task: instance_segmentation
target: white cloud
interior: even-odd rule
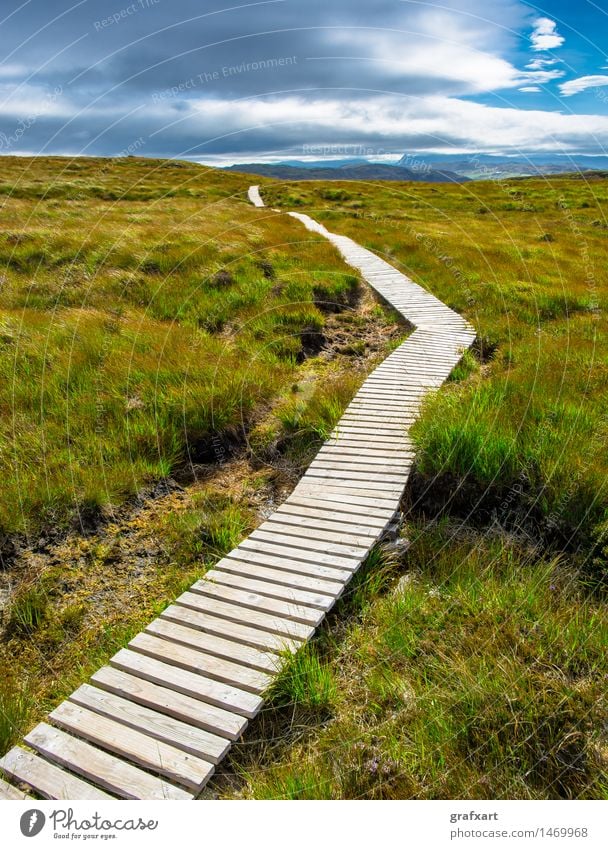
[[[0,67],[0,78],[9,78],[22,76],[26,76],[28,72],[28,66],[16,64],[2,64]]]
[[[355,68],[367,63],[369,80],[375,69],[387,87],[414,94],[472,95],[529,85],[543,84],[562,77],[564,71],[547,68],[554,63],[550,60],[540,60],[542,64],[522,70],[490,50],[485,50],[471,37],[470,44],[463,34],[455,41],[445,18],[435,13],[434,22],[443,21],[437,32],[450,31],[450,39],[444,39],[421,32],[413,39],[405,37],[403,33],[348,30],[332,32],[330,37],[335,57],[350,61]]]
[[[559,112],[492,107],[470,101],[440,96],[418,98],[410,97],[380,96],[372,101],[360,102],[328,99],[310,100],[299,97],[235,102],[200,99],[190,112],[171,127],[175,114],[162,108],[148,111],[145,117],[158,127],[166,122],[168,136],[180,130],[203,143],[217,133],[238,135],[249,140],[261,133],[265,139],[271,138],[284,149],[306,143],[311,139],[318,143],[347,144],[351,142],[379,145],[387,152],[392,150],[448,146],[454,149],[498,150],[516,152],[530,150],[575,151],[608,147],[608,116],[567,114]]]
[[[590,88],[608,86],[608,75],[588,75],[559,84],[560,91],[563,96],[571,96]]]
[[[519,91],[524,92],[540,92],[541,88],[537,86],[525,86],[520,88],[519,87]]]
[[[526,68],[532,70],[541,70],[545,68],[550,67],[558,63],[558,59],[550,59],[537,57],[525,66]]]
[[[535,20],[534,24],[534,28],[530,37],[533,49],[537,51],[551,50],[559,47],[564,43],[565,39],[557,31],[557,25],[555,21],[545,17],[542,17]]]

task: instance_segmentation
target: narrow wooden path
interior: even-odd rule
[[[228,749],[263,705],[263,693],[281,667],[284,651],[295,652],[309,639],[396,514],[415,457],[407,430],[417,416],[424,394],[442,384],[476,335],[470,324],[385,261],[348,238],[333,234],[304,214],[290,213],[309,229],[326,237],[388,303],[417,328],[365,381],[296,488],[278,510],[173,603],[143,631],[24,738],[27,748],[15,747],[0,760],[0,799],[27,798],[28,791],[49,799],[191,799],[199,793]],[[249,198],[255,206],[264,206],[257,185],[249,189]]]

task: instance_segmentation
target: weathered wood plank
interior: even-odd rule
[[[24,791],[17,788],[0,778],[0,800],[20,801],[27,800],[33,798]]]
[[[111,658],[110,664],[116,668],[154,683],[174,690],[249,718],[255,716],[261,706],[262,701],[260,697],[240,689],[208,679],[202,675],[186,671],[127,649],[123,649]]]
[[[283,507],[290,506],[300,508],[312,508],[323,510],[330,516],[346,521],[357,523],[370,524],[384,522],[386,515],[391,515],[400,499],[400,495],[375,493],[371,496],[367,493],[347,493],[343,491],[336,492],[328,486],[323,493],[311,492],[311,489],[319,489],[319,482],[302,479],[277,513],[281,511]]]
[[[263,580],[284,587],[296,589],[301,589],[312,592],[318,592],[325,595],[336,597],[342,590],[346,576],[344,580],[330,581],[300,574],[244,561],[233,557],[227,557],[214,566],[217,571],[233,573],[245,577]]]
[[[317,627],[324,616],[323,612],[313,608],[268,598],[249,591],[220,586],[206,578],[197,582],[191,587],[192,592],[200,593],[205,596],[209,596],[219,600],[229,602],[266,613],[275,614],[287,619],[292,619],[296,622],[309,626]]]
[[[384,521],[360,522],[347,514],[334,515],[329,519],[327,511],[317,510],[310,508],[297,508],[285,504],[286,509],[275,512],[265,524],[276,524],[284,528],[290,527],[297,533],[305,533],[309,534],[313,531],[318,531],[335,534],[337,538],[353,538],[361,541],[366,540],[368,548],[370,546],[384,527]]]
[[[240,544],[235,550],[239,555],[255,553],[264,557],[270,556],[275,557],[287,557],[291,561],[300,561],[304,563],[312,563],[316,565],[325,565],[331,568],[342,569],[350,571],[356,568],[361,556],[361,550],[350,547],[350,551],[311,552],[283,539],[275,541],[267,538],[259,541],[254,537],[250,536]]]
[[[331,557],[335,556],[358,560],[367,553],[368,545],[357,545],[347,541],[338,541],[328,533],[323,539],[318,534],[313,538],[310,534],[306,536],[295,534],[292,529],[283,530],[281,526],[265,524],[249,535],[249,540],[264,543],[278,545],[285,549],[290,556],[296,556],[302,552],[315,552],[314,560],[317,561],[317,554]],[[318,562],[326,562],[322,560]]]
[[[325,565],[317,565],[312,560],[308,561],[290,556],[284,551],[273,554],[257,551],[242,547],[238,547],[227,555],[221,562],[237,559],[243,562],[259,565],[296,573],[306,576],[334,582],[342,582],[348,579],[357,566],[357,560],[348,560],[348,566],[334,567],[329,564]]]
[[[274,538],[278,535],[291,537],[302,542],[308,543],[306,547],[315,549],[326,550],[325,544],[342,545],[349,545],[349,541],[356,545],[357,552],[365,554],[376,537],[376,533],[358,534],[349,534],[343,526],[341,530],[329,530],[316,527],[314,522],[304,525],[293,524],[286,522],[277,522],[269,520],[257,529],[258,537],[262,539],[268,534],[272,533]]]
[[[14,780],[28,785],[41,796],[48,799],[63,800],[108,800],[113,798],[106,793],[58,766],[29,751],[22,748],[14,747],[0,759],[0,771]],[[29,797],[23,792],[18,790],[3,782],[4,787],[10,788],[10,794],[4,798],[19,799],[25,799]]]
[[[161,614],[161,618],[189,627],[196,628],[207,633],[240,642],[245,645],[258,649],[273,651],[279,653],[286,650],[295,651],[303,644],[300,640],[278,635],[213,616],[190,607],[174,604],[166,608]]]
[[[171,717],[230,740],[239,739],[247,724],[247,720],[243,717],[222,708],[219,708],[173,690],[155,684],[112,667],[106,666],[97,671],[91,679],[95,685],[99,687]]]
[[[146,625],[146,632],[199,650],[212,655],[259,670],[268,674],[274,674],[277,670],[277,655],[271,652],[254,649],[239,642],[222,638],[166,620],[159,618]]]
[[[56,725],[117,755],[124,760],[154,771],[181,785],[196,792],[204,785],[213,772],[213,765],[205,760],[173,747],[114,720],[67,701],[62,703],[50,714],[50,718]]]
[[[323,499],[315,499],[309,496],[303,497],[297,487],[274,515],[280,515],[287,513],[300,516],[317,515],[347,523],[368,525],[374,528],[384,528],[387,512],[390,516],[390,511],[383,505],[366,505],[366,510],[362,511],[359,505],[355,502],[340,502],[334,498],[327,501]]]
[[[155,739],[196,756],[199,756],[210,763],[217,764],[229,750],[229,742],[224,738],[168,716],[102,689],[85,683],[69,697],[69,701],[114,720],[143,733]]]
[[[194,609],[203,613],[250,627],[291,639],[307,641],[315,629],[309,625],[287,619],[277,614],[270,614],[247,608],[216,598],[194,592],[186,592],[176,599],[176,604]]]
[[[215,681],[237,687],[250,693],[261,694],[268,686],[271,680],[271,675],[241,664],[201,652],[199,649],[173,642],[150,633],[139,633],[129,644],[129,649],[169,664],[204,676]]]
[[[126,799],[162,799],[185,800],[192,798],[192,794],[163,779],[145,772],[141,769],[45,723],[41,723],[25,737],[25,742],[46,757],[97,784],[112,793]]]
[[[264,580],[242,576],[214,569],[206,573],[205,577],[207,581],[257,593],[264,596],[298,604],[304,604],[322,611],[328,611],[333,605],[335,600],[333,596],[294,588],[282,584],[272,583]]]

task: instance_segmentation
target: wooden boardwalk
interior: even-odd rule
[[[290,213],[308,228],[327,237],[386,301],[417,328],[367,379],[295,489],[278,510],[173,603],[128,644],[23,739],[26,747],[15,747],[0,760],[0,799],[24,799],[31,793],[49,799],[194,799],[232,745],[263,705],[263,693],[280,668],[284,651],[295,652],[309,639],[396,514],[415,456],[407,433],[426,392],[441,385],[476,336],[469,323],[386,262],[349,239],[331,233],[306,215]],[[252,204],[263,206],[257,186],[248,190]]]

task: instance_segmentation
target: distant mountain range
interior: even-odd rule
[[[527,156],[504,157],[486,154],[463,157],[446,154],[441,156],[434,156],[425,161],[430,168],[449,168],[456,173],[474,179],[499,179],[505,177],[546,175],[589,171],[594,170],[608,170],[608,157],[600,156],[574,156],[538,154]],[[411,167],[413,157],[406,154],[396,165],[407,165]]]
[[[251,163],[235,165],[224,169],[285,180],[345,180],[370,181],[374,180],[399,181],[451,182],[461,183],[467,182],[469,178],[444,169],[433,169],[425,168],[420,170],[398,166],[364,162],[363,164],[338,164],[334,162],[324,164],[300,163],[296,165],[280,163],[274,164]]]
[[[359,158],[309,161],[287,160],[275,163],[251,163],[229,166],[226,170],[248,173],[285,180],[355,180],[366,181],[379,180],[402,181],[446,182],[464,183],[469,180],[498,179],[509,177],[548,175],[566,173],[608,170],[608,157],[598,156],[575,156],[533,154],[529,156],[506,157],[484,154],[462,157],[451,154],[435,155],[426,159],[420,155],[406,154],[394,164],[375,163]]]

